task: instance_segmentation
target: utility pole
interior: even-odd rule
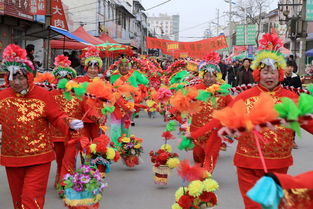
[[[219,9],[217,9],[217,26],[216,24],[217,30],[217,37],[219,34],[219,25],[220,27],[219,22],[220,17],[219,14]]]
[[[298,67],[299,71],[298,73],[302,75],[305,71],[305,59],[306,45],[307,29],[306,12],[306,6],[307,0],[302,0],[303,5],[302,8],[301,15],[301,19],[299,22],[299,24],[302,24],[301,30],[300,43],[300,48],[299,53],[300,51],[299,63]]]
[[[50,29],[48,29],[48,36],[45,40],[44,38],[44,61],[43,65],[44,69],[48,69],[49,68],[50,48]],[[46,10],[45,23],[45,27],[48,28],[51,24],[51,15],[52,17],[51,10],[51,1],[53,0],[46,0]]]
[[[232,22],[231,24],[232,20],[232,15],[231,17],[232,13],[231,15],[232,11],[232,0],[228,0],[229,2],[229,54],[233,53],[232,52]]]

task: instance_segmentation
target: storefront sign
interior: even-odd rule
[[[56,0],[51,0],[51,12],[52,16],[51,17],[51,25],[53,26],[67,30],[68,30],[68,27],[66,19],[63,8],[62,3],[62,1]]]
[[[34,15],[46,15],[46,0],[31,0],[31,13]]]

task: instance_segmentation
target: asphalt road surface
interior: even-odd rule
[[[146,114],[142,113],[140,118],[136,120],[136,127],[132,128],[132,133],[144,139],[143,145],[145,152],[142,157],[142,163],[138,166],[134,168],[127,168],[120,162],[112,165],[112,171],[108,174],[107,179],[109,186],[104,193],[100,208],[103,209],[170,209],[175,200],[174,196],[176,189],[181,186],[181,180],[177,175],[175,170],[170,178],[168,185],[160,187],[154,184],[153,179],[152,166],[150,162],[149,153],[150,150],[157,150],[162,143],[161,135],[165,127],[165,124],[160,116],[154,119],[149,119]],[[242,209],[243,205],[240,193],[237,185],[236,170],[233,164],[232,160],[236,144],[229,145],[227,152],[221,152],[217,166],[213,176],[220,183],[220,190],[217,192],[219,201],[215,209]],[[299,149],[293,151],[294,157],[294,165],[289,169],[289,174],[296,174],[313,169],[313,138],[310,134],[303,132],[302,139],[297,139]],[[46,199],[45,209],[54,209],[65,208],[62,200],[58,198],[57,194],[53,186],[54,179],[56,168],[54,161],[50,176]],[[0,167],[0,209],[12,209],[11,198],[4,167]],[[192,153],[181,152],[176,150],[182,159],[192,159]],[[175,148],[178,142],[174,140],[170,142]]]

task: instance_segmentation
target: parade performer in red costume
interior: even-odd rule
[[[79,77],[75,78],[74,80],[80,83],[83,82],[91,82],[94,78],[98,77],[99,74],[103,66],[103,62],[100,56],[100,52],[96,47],[92,46],[93,47],[88,47],[88,50],[83,54],[82,55],[84,58],[84,68],[86,72],[86,75]]]
[[[59,109],[57,105],[47,90],[33,84],[34,72],[34,68],[30,62],[26,60],[26,51],[17,45],[11,44],[4,49],[3,56],[4,69],[8,72],[5,78],[8,88],[0,92],[0,121],[3,131],[0,161],[1,165],[5,166],[14,206],[15,209],[28,209],[43,208],[51,163],[55,158],[49,130],[49,122],[60,129],[65,133],[69,131],[69,128],[76,130],[83,128],[83,122],[69,117]]]
[[[196,88],[200,90],[200,89],[204,90],[214,86],[211,85],[221,83],[221,73],[218,64],[220,60],[219,54],[215,52],[212,52],[205,57],[205,60],[199,63],[199,77],[204,80],[199,84],[195,85]],[[215,103],[210,99],[206,102],[202,102],[201,105],[202,107],[200,112],[193,114],[190,127],[190,132],[193,132],[200,128],[209,122],[212,118],[213,111],[217,109],[221,109],[227,106],[232,100],[231,95],[225,96],[215,96]],[[195,145],[193,152],[194,161],[203,165],[205,156],[204,147],[208,138],[209,140],[210,133],[207,133],[193,140]],[[220,148],[221,144],[216,144],[218,145],[214,148],[217,149],[217,155]]]
[[[92,82],[93,79],[98,77],[103,65],[103,62],[100,56],[100,51],[95,47],[89,47],[87,51],[85,52],[84,57],[85,61],[84,63],[85,65],[86,75],[81,77],[77,77],[77,78],[73,80],[80,83],[85,82]],[[87,133],[90,139],[93,139],[98,137],[100,133],[100,128],[99,124],[87,118],[86,118],[82,121],[84,121],[84,125]],[[99,107],[98,111],[100,115],[101,111]]]
[[[298,95],[281,87],[280,83],[284,78],[284,69],[286,65],[283,55],[277,50],[284,45],[276,34],[265,34],[260,41],[260,51],[253,62],[252,66],[254,79],[258,82],[258,85],[238,95],[229,106],[233,106],[238,101],[242,100],[245,104],[247,112],[254,108],[262,93],[270,95],[276,103],[280,103],[283,97],[287,97],[291,99],[297,99]],[[238,181],[240,190],[245,204],[245,209],[261,209],[260,204],[254,202],[246,196],[247,191],[253,187],[257,180],[265,175],[264,167],[259,154],[253,132],[243,132],[238,138],[238,144],[236,153],[234,159],[234,163],[237,168]],[[289,166],[293,164],[292,152],[294,131],[281,125],[276,125],[275,129],[265,128],[259,131],[260,135],[265,143],[261,143],[261,149],[264,156],[264,160],[267,167],[268,172],[277,173],[287,173]],[[213,144],[219,142],[216,130],[208,141],[212,143],[206,146],[205,167],[215,166],[217,159],[212,159],[212,154],[209,150],[216,145]],[[194,139],[213,129],[219,129],[221,126],[217,120],[212,120],[211,122],[191,134]],[[313,133],[311,122],[307,125],[301,127],[312,133]]]
[[[124,134],[129,137],[129,127],[134,110],[135,106],[134,102],[134,98],[131,96],[127,98],[125,96],[121,96],[115,103],[115,109],[111,116],[111,140],[116,144],[118,144],[118,139]],[[139,91],[139,84],[146,85],[149,83],[148,79],[141,73],[131,68],[131,64],[129,60],[125,58],[119,59],[118,70],[114,71],[109,81],[117,88],[124,86],[129,86],[136,91],[134,93]]]
[[[52,140],[54,144],[54,149],[56,154],[57,170],[56,174],[55,183],[58,183],[60,179],[67,173],[71,173],[75,170],[76,158],[79,148],[79,140],[83,137],[88,136],[84,128],[76,132],[71,132],[71,136],[65,136],[63,132],[52,126],[51,127]],[[65,112],[68,116],[81,119],[86,118],[96,123],[101,122],[101,115],[97,113],[96,109],[92,107],[85,102],[80,101],[77,97],[73,97],[71,100],[67,100],[64,96],[62,90],[51,90],[51,94],[54,98],[56,102],[60,107],[63,112]],[[55,68],[53,72],[52,72],[57,82],[58,80],[64,79],[71,80],[76,78],[76,71],[70,67],[71,62],[65,55],[60,55],[55,58]],[[70,141],[66,141],[68,137]]]

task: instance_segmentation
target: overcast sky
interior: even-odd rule
[[[220,16],[226,16],[220,18],[220,24],[227,22],[227,17],[224,12],[229,11],[228,3],[223,0],[172,0],[165,4],[151,10],[147,11],[147,15],[156,15],[156,16],[160,13],[166,13],[170,15],[176,14],[180,14],[180,41],[193,41],[200,40],[203,35],[205,29],[209,27],[209,21],[211,20],[216,21],[217,13],[218,8]],[[167,0],[142,0],[143,6],[147,9],[166,1]],[[276,8],[278,0],[271,0],[270,8]],[[187,38],[189,37],[196,37],[194,38]],[[237,1],[233,0],[235,2]],[[212,26],[213,29],[213,23]]]

